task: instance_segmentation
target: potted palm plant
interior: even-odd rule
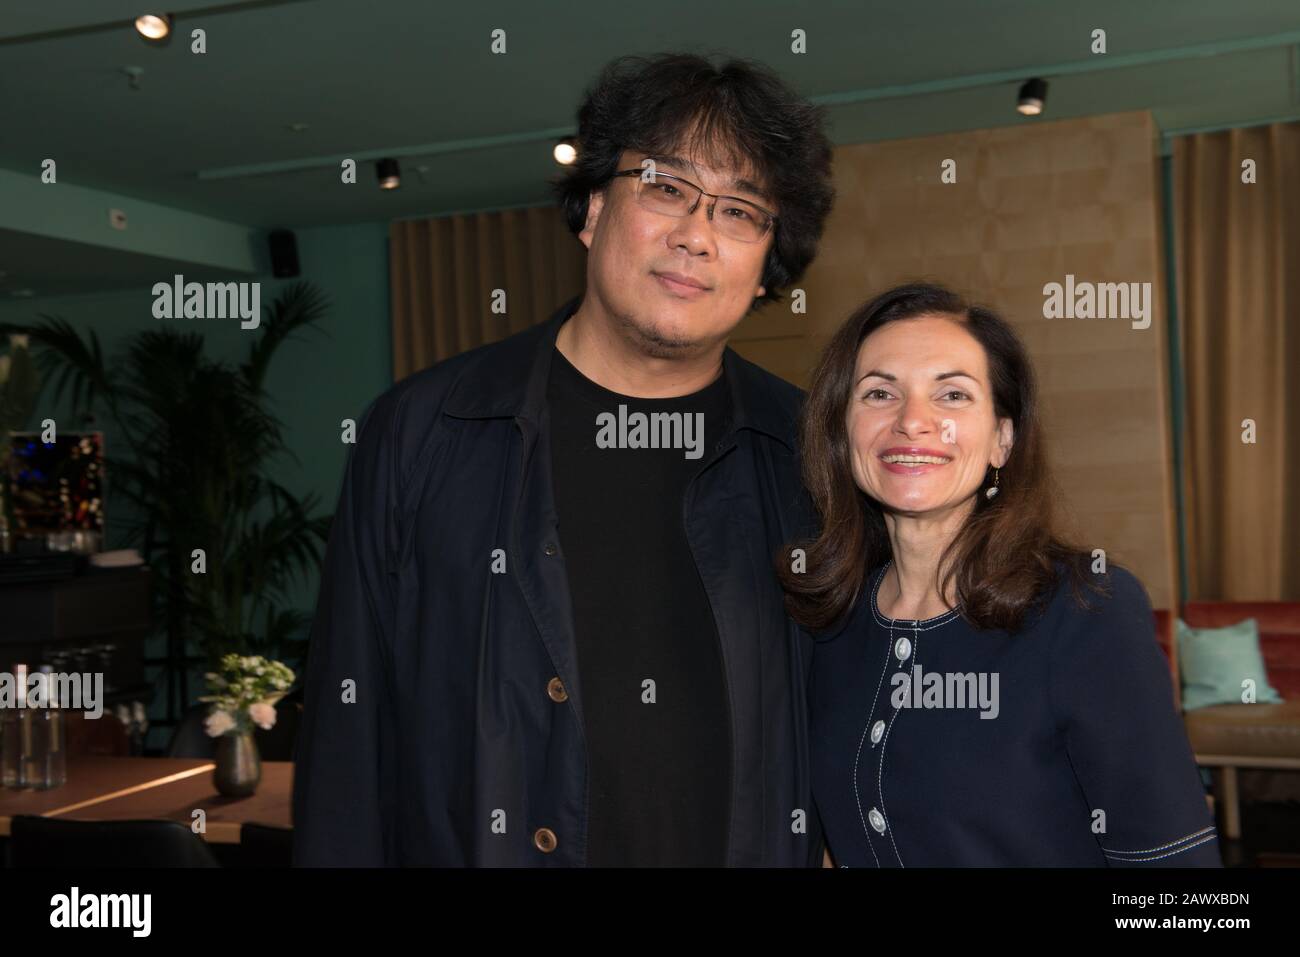
[[[126,500],[132,512],[122,524],[125,545],[139,545],[152,572],[155,620],[164,624],[168,642],[169,698],[178,667],[181,705],[188,705],[188,664],[205,660],[207,670],[216,670],[226,654],[281,656],[290,637],[309,621],[307,613],[288,607],[294,581],[318,570],[331,516],[317,513],[318,495],[297,496],[275,479],[275,462],[290,453],[264,387],[268,369],[282,344],[318,323],[329,304],[310,282],[291,285],[270,305],[243,362],[236,364],[206,356],[201,333],[170,328],[136,333],[108,360],[93,329],[83,334],[62,318],[42,315],[38,326],[0,325],[0,330],[29,335],[38,365],[58,399],[67,394],[78,417],[105,416],[115,426],[122,453],[106,457],[106,477],[115,500]],[[203,549],[206,566],[199,574],[194,569],[194,550]],[[202,658],[191,659],[191,645],[196,645]]]

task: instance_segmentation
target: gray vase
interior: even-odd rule
[[[216,767],[214,773],[214,783],[219,793],[229,797],[247,797],[255,793],[261,777],[261,762],[252,732],[246,732],[220,735],[216,743]]]

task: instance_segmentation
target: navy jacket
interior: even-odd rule
[[[545,388],[557,331],[581,300],[573,299],[540,326],[436,364],[390,388],[366,410],[350,455],[326,554],[305,679],[305,708],[294,760],[294,861],[300,865],[582,866],[585,862],[587,768],[570,596],[553,497]],[[727,350],[724,359],[734,416],[688,489],[682,512],[688,540],[715,617],[722,651],[734,746],[727,859],[729,866],[819,866],[823,836],[811,804],[805,688],[813,642],[787,618],[771,561],[782,544],[811,531],[814,518],[799,481],[795,438],[801,391]]]
[[[876,597],[888,563],[871,574],[845,625],[818,636],[811,685],[814,794],[834,862],[841,867],[1013,866],[1128,867],[1221,866],[1215,827],[1191,750],[1173,699],[1169,670],[1155,640],[1151,605],[1142,584],[1122,567],[1110,566],[1110,597],[1091,596],[1091,611],[1077,609],[1061,579],[1045,608],[1018,632],[975,630],[956,609],[926,621],[892,620],[881,614]]]

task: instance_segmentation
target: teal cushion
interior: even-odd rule
[[[1213,705],[1241,703],[1244,692],[1243,681],[1251,678],[1255,683],[1255,703],[1280,703],[1282,699],[1276,690],[1269,685],[1259,643],[1257,621],[1251,618],[1233,625],[1219,628],[1191,628],[1180,619],[1176,620],[1179,662],[1183,688],[1183,708],[1189,710]]]

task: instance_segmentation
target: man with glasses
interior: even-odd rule
[[[556,187],[566,219],[588,250],[586,291],[534,329],[448,360],[398,383],[368,409],[349,461],[311,637],[304,716],[295,771],[295,862],[302,864],[396,864],[544,866],[819,866],[824,848],[807,772],[805,681],[812,645],[786,616],[774,568],[781,543],[809,534],[814,519],[800,484],[795,434],[801,392],[727,349],[728,336],[759,303],[777,300],[810,264],[833,198],[823,115],[759,64],[665,55],[617,60],[606,68],[579,111],[578,158]]]
[[[681,217],[693,214],[702,197],[723,201],[716,226],[720,233],[740,242],[751,243],[761,242],[775,222],[775,214],[752,202],[736,197],[707,193],[690,181],[667,173],[657,175],[655,162],[663,162],[673,167],[695,169],[694,164],[676,157],[648,157],[642,160],[641,168],[616,172],[613,177],[638,176],[635,196],[639,204],[659,214]],[[732,186],[759,195],[765,195],[760,188],[745,180],[734,180]],[[711,202],[707,208],[708,218],[713,221],[715,204]]]

